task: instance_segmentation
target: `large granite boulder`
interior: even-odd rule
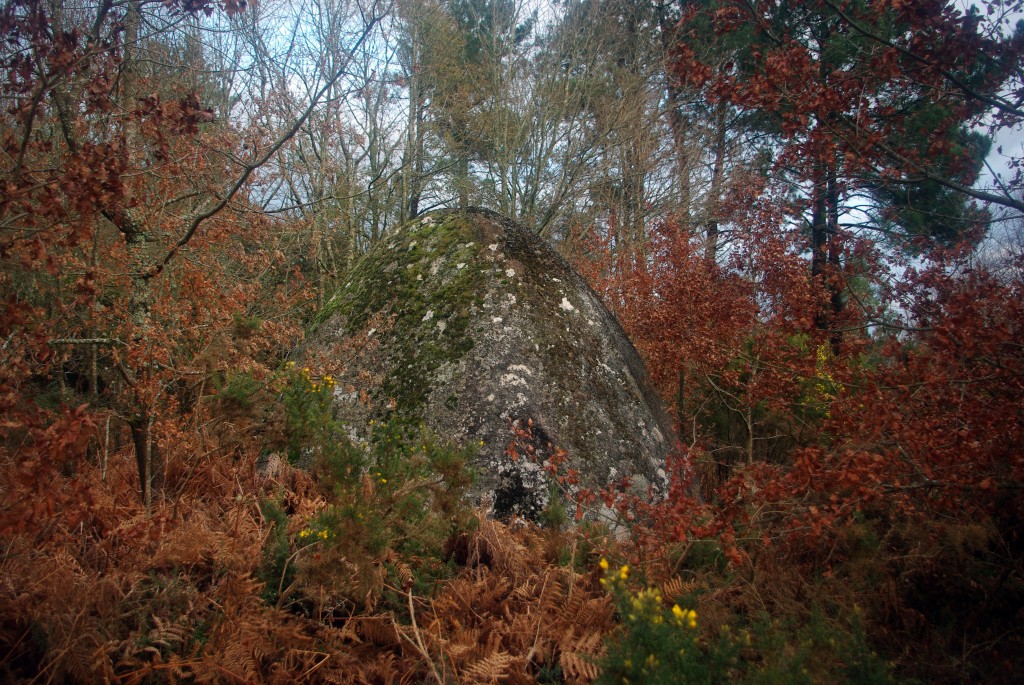
[[[664,458],[674,444],[671,425],[648,381],[642,361],[619,325],[579,275],[540,237],[494,212],[474,209],[427,214],[389,235],[361,260],[349,279],[324,308],[303,352],[308,357],[345,359],[337,377],[335,413],[357,441],[368,439],[371,421],[386,418],[422,423],[446,439],[479,445],[476,493],[498,518],[517,514],[533,519],[546,506],[551,488],[542,466],[552,445],[568,453],[565,466],[580,472],[580,485],[593,488],[628,477],[637,489],[664,486]],[[539,459],[512,459],[506,452],[515,435],[513,424],[530,431]]]

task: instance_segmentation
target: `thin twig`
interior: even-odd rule
[[[413,632],[415,639],[415,645],[429,665],[433,676],[439,685],[445,685],[444,681],[438,672],[434,664],[429,655],[417,625],[413,600],[412,589],[410,588],[407,593],[408,597],[408,603]]]

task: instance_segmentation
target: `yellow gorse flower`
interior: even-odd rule
[[[301,539],[312,537],[322,540],[327,540],[331,535],[329,531],[325,529],[325,530],[316,531],[309,528],[301,530],[297,535]]]
[[[691,629],[695,629],[697,626],[697,615],[696,610],[690,609],[689,610],[680,608],[676,603],[672,608],[673,617],[676,623],[681,626],[685,626]]]
[[[657,588],[648,588],[637,593],[630,598],[630,607],[629,620],[634,621],[642,621],[657,625],[664,623],[664,618],[662,608],[662,594]]]
[[[602,586],[613,585],[617,586],[623,583],[628,579],[629,573],[629,567],[623,564],[618,571],[606,574],[605,577],[600,578],[600,582]],[[604,571],[608,571],[610,567],[608,560],[602,557],[599,562],[599,567]]]

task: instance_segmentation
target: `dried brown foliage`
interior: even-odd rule
[[[7,526],[0,568],[0,672],[8,682],[229,682],[262,683],[309,682],[367,683],[449,681],[464,683],[535,682],[539,674],[560,669],[567,682],[591,683],[604,638],[614,627],[612,605],[593,574],[582,574],[548,561],[543,533],[534,528],[482,520],[478,530],[451,542],[451,554],[462,570],[431,597],[411,595],[412,571],[402,559],[390,558],[405,588],[387,588],[403,599],[404,606],[368,604],[348,615],[320,621],[269,606],[261,596],[262,584],[255,579],[261,549],[270,531],[257,506],[256,494],[283,494],[297,521],[324,505],[308,475],[283,465],[275,479],[260,473],[252,459],[231,460],[222,457],[188,464],[171,459],[172,471],[190,474],[177,480],[178,498],[159,503],[149,517],[133,495],[134,483],[129,461],[119,459],[102,480],[97,466],[84,462],[74,479],[53,473],[51,480],[90,494],[89,516],[56,512],[42,529]],[[347,572],[338,568],[339,583]]]
[[[468,569],[441,591],[422,620],[424,635],[429,636],[428,648],[459,682],[535,682],[538,672],[559,667],[568,682],[589,683],[597,674],[594,661],[602,654],[602,639],[614,628],[613,609],[609,597],[600,589],[593,574],[582,575],[567,567],[552,564],[544,558],[542,536],[532,527],[515,530],[495,521],[486,521],[466,546]]]

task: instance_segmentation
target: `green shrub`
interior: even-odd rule
[[[298,560],[297,593],[334,607],[372,604],[381,598],[392,601],[394,610],[404,611],[404,604],[397,592],[413,588],[427,595],[437,580],[449,576],[451,569],[443,558],[444,542],[452,535],[469,527],[470,511],[463,498],[472,478],[467,466],[474,451],[437,442],[426,430],[389,423],[375,424],[372,438],[364,451],[347,444],[341,449],[324,451],[313,469],[328,504],[298,532],[295,542]]]
[[[854,683],[860,685],[874,685],[892,682],[885,662],[869,648],[858,613],[843,619],[829,619],[821,609],[813,609],[808,619],[799,622],[795,617],[773,618],[763,614],[746,633],[750,638],[748,659],[744,662],[745,681],[762,685],[777,685],[824,683]]]
[[[730,667],[736,663],[739,646],[727,635],[711,642],[702,633],[693,602],[668,606],[657,588],[649,588],[634,592],[628,588],[628,567],[624,566],[617,570],[609,570],[607,560],[601,559],[601,566],[607,572],[600,582],[612,593],[619,612],[621,627],[603,662],[601,675],[596,682],[603,685],[710,683],[730,681]]]
[[[287,529],[276,522],[265,553],[268,582],[281,589],[280,596],[272,597],[283,605],[310,615],[344,611],[392,599],[396,610],[405,610],[399,594],[411,587],[426,593],[437,580],[452,573],[442,554],[446,539],[469,526],[472,516],[463,498],[473,479],[468,466],[476,451],[439,442],[425,428],[395,421],[371,423],[371,436],[367,444],[353,445],[332,415],[333,378],[316,376],[307,368],[297,369],[291,363],[284,368],[280,398],[285,419],[288,461],[309,467],[325,504],[305,521],[292,525],[286,554],[277,532]],[[275,593],[268,587],[268,598]]]
[[[242,409],[250,409],[253,405],[255,397],[262,388],[262,384],[258,381],[248,372],[242,372],[229,375],[226,382],[217,397],[222,403]]]
[[[600,563],[605,574],[600,583],[612,594],[618,613],[619,627],[610,642],[597,683],[604,685],[676,683],[755,683],[759,685],[779,685],[823,683],[855,683],[859,685],[878,685],[892,682],[886,663],[870,649],[858,609],[849,614],[829,617],[822,609],[813,609],[803,618],[790,614],[775,616],[765,613],[749,623],[742,615],[734,616],[744,628],[737,630],[727,625],[701,626],[694,596],[669,606],[657,588],[636,589],[630,587],[628,566],[612,570],[603,558]]]
[[[294,574],[294,569],[288,568],[288,561],[291,554],[291,544],[287,530],[288,518],[282,506],[274,500],[262,499],[259,503],[260,512],[265,521],[270,524],[271,528],[263,549],[261,562],[257,575],[264,584],[262,595],[265,601],[272,604],[277,602],[281,589],[288,586]]]
[[[567,508],[560,489],[554,480],[549,483],[549,498],[547,504],[544,509],[540,514],[540,522],[544,527],[556,530],[560,530],[565,526],[568,521],[568,515]]]
[[[313,463],[324,449],[330,449],[340,432],[332,414],[333,393],[335,384],[332,376],[314,377],[308,367],[297,369],[293,362],[288,362],[283,373],[285,383],[281,396],[284,413],[287,444],[286,450],[289,463]]]

